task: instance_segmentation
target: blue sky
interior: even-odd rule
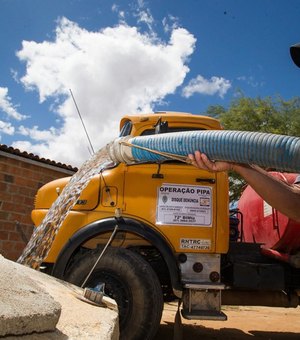
[[[76,166],[89,157],[88,144],[70,95],[71,88],[96,150],[118,135],[118,121],[124,114],[160,110],[181,111],[201,114],[211,105],[219,104],[226,107],[240,92],[249,97],[280,95],[287,100],[300,94],[300,70],[292,63],[288,47],[300,41],[299,17],[300,13],[300,1],[296,0],[222,0],[134,0],[130,1],[86,0],[0,0],[0,143],[11,145],[25,151]]]

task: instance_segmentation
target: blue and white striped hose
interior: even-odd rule
[[[210,159],[227,161],[248,164],[253,164],[278,170],[279,171],[300,172],[300,138],[296,137],[266,133],[242,131],[217,130],[194,131],[167,133],[163,134],[128,138],[120,138],[116,140],[108,147],[110,156],[114,162],[124,162],[128,164],[143,162],[161,162],[171,158],[140,149],[134,146],[140,146],[144,148],[177,155],[185,156],[198,150],[206,154]],[[133,146],[122,145],[122,139]]]

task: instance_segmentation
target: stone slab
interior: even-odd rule
[[[11,334],[17,335],[35,332],[41,332],[55,330],[61,311],[61,305],[38,284],[31,278],[31,270],[20,270],[21,266],[11,261],[6,260],[1,255],[0,260],[0,270],[1,274],[0,279],[0,336]]]
[[[35,285],[48,294],[53,300],[61,305],[61,313],[54,331],[39,333],[35,332],[29,335],[17,336],[7,336],[2,339],[9,340],[64,340],[68,339],[77,340],[88,340],[92,339],[111,340],[115,340],[119,339],[118,311],[115,301],[105,296],[103,300],[106,307],[101,307],[82,301],[83,293],[83,289],[70,284],[13,262],[6,260],[0,256],[0,271],[2,271],[2,266],[3,262],[8,262],[10,267],[15,268],[13,271],[17,271],[22,277],[27,276],[35,283]],[[1,294],[5,294],[0,285],[0,300]],[[5,293],[10,294],[9,289]]]

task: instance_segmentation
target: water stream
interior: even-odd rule
[[[42,222],[39,226],[35,228],[31,237],[22,254],[17,261],[17,262],[38,270],[40,265],[47,256],[49,252],[54,239],[59,229],[63,223],[68,213],[76,203],[81,193],[93,177],[98,174],[106,168],[112,165],[112,162],[108,155],[105,147],[101,149],[82,165],[78,171],[72,176],[70,180],[56,200],[52,205]]]

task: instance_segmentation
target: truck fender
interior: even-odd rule
[[[179,278],[179,271],[175,257],[170,247],[165,239],[155,230],[142,222],[129,218],[107,218],[102,220],[92,222],[79,230],[74,234],[72,236],[64,246],[60,252],[53,268],[52,275],[60,279],[63,279],[66,268],[69,261],[76,250],[84,243],[90,239],[104,232],[112,231],[118,223],[118,231],[126,231],[134,233],[147,240],[157,248],[166,262],[170,275],[172,285],[174,290],[181,291],[182,289]]]

